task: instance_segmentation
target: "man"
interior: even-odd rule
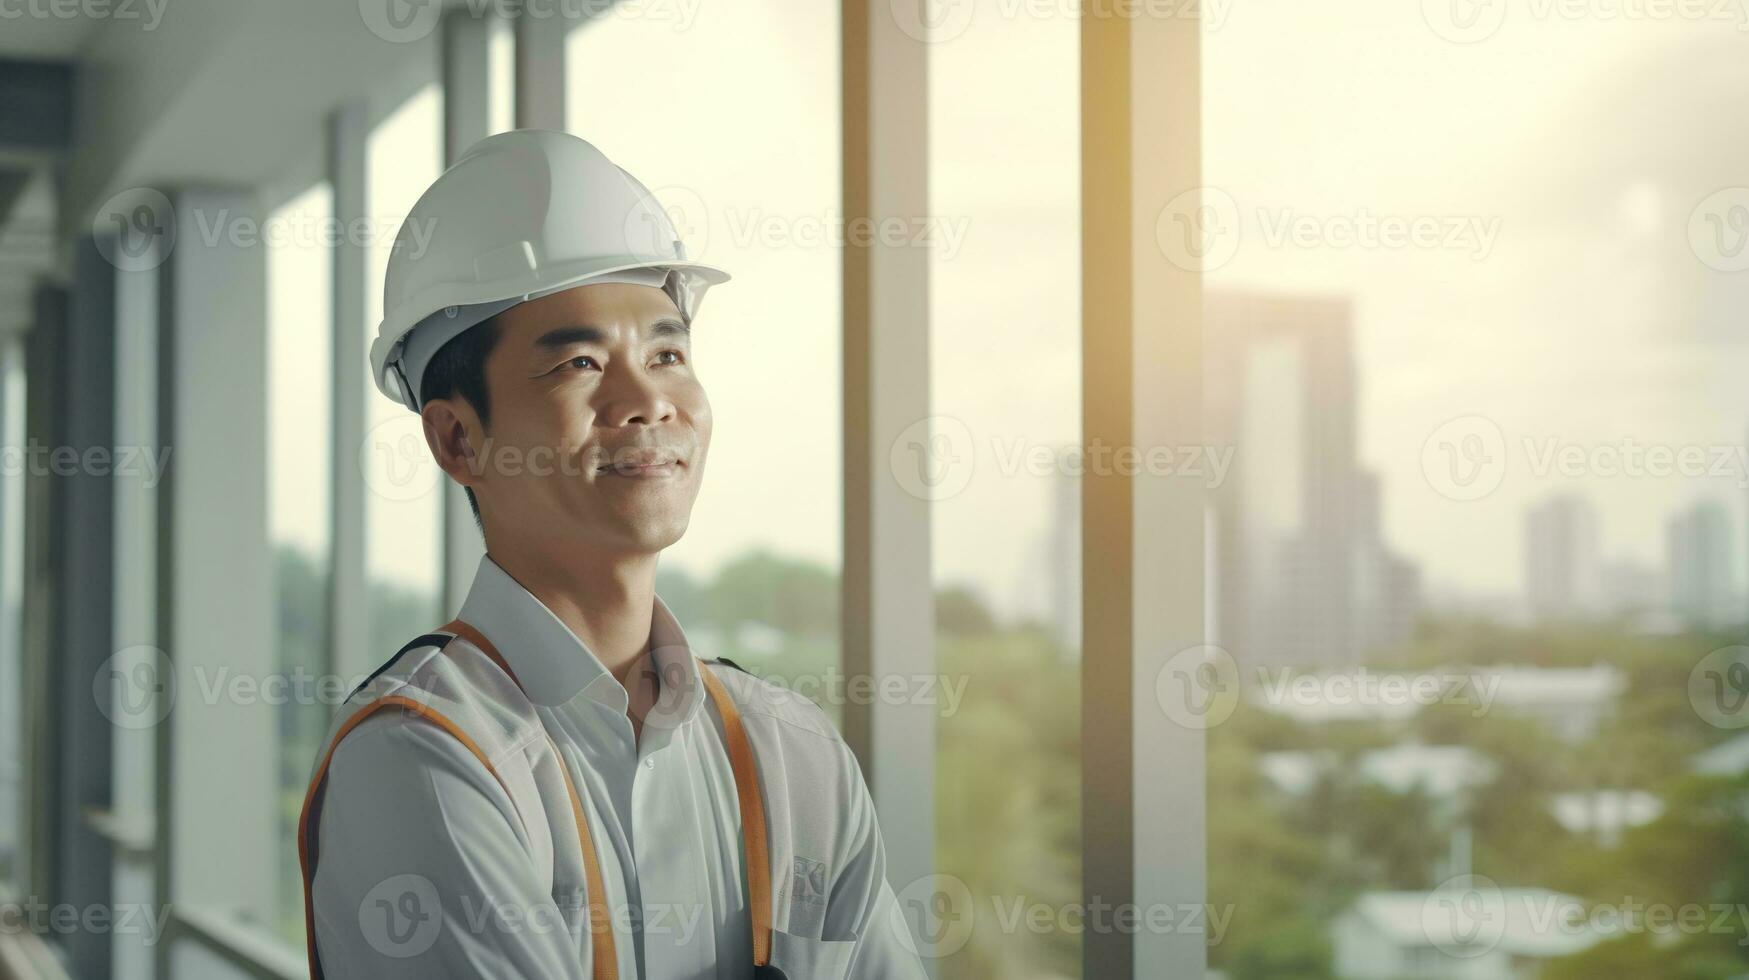
[[[387,271],[383,323],[371,356],[378,387],[419,414],[435,462],[467,492],[487,547],[458,620],[409,644],[346,701],[318,758],[300,830],[313,977],[921,978],[924,974],[885,875],[881,835],[856,760],[816,706],[724,663],[701,664],[653,587],[659,555],[685,532],[710,445],[711,411],[692,358],[690,335],[701,296],[727,275],[688,259],[666,216],[640,184],[580,138],[525,129],[482,140],[432,185],[409,214]],[[416,254],[410,229],[429,235]]]

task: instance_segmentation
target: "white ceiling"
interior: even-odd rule
[[[46,269],[64,268],[69,256],[64,244],[88,225],[104,200],[121,189],[146,186],[209,186],[265,189],[283,183],[298,190],[321,176],[326,119],[337,106],[352,102],[374,120],[436,75],[438,31],[401,42],[373,32],[358,0],[133,0],[136,18],[67,18],[35,14],[65,5],[0,0],[18,16],[0,18],[0,59],[64,60],[76,64],[74,146],[57,161],[0,155],[0,165],[24,163],[45,168],[58,161],[61,181],[40,180],[0,230],[0,332],[24,318],[32,282]],[[155,9],[149,28],[141,17]]]
[[[362,16],[360,0],[179,0],[169,4],[161,25],[151,32],[112,22],[87,40],[78,60],[76,127],[60,221],[68,233],[85,226],[109,196],[127,188],[177,186],[258,187],[285,177],[288,169],[307,170],[302,187],[320,177],[326,119],[337,106],[350,101],[362,102],[371,118],[379,118],[436,75],[438,31],[398,44],[373,33]]]

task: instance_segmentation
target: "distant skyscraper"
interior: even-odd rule
[[[1590,503],[1578,495],[1561,495],[1547,500],[1531,509],[1525,517],[1525,594],[1531,613],[1538,618],[1573,618],[1597,611],[1601,597],[1599,592],[1598,521]]]
[[[1206,428],[1212,445],[1236,449],[1228,477],[1213,495],[1215,619],[1223,647],[1250,662],[1335,664],[1355,662],[1372,647],[1400,641],[1413,619],[1420,587],[1414,567],[1384,549],[1380,533],[1377,484],[1359,469],[1356,448],[1356,380],[1352,344],[1352,312],[1347,299],[1212,291],[1205,294]]]
[[[1734,561],[1736,550],[1729,517],[1722,504],[1708,500],[1697,503],[1676,515],[1669,523],[1667,531],[1667,564],[1673,610],[1695,625],[1706,627],[1725,626],[1742,618],[1734,606]]]
[[[1363,471],[1357,475],[1354,516],[1356,536],[1354,554],[1357,646],[1361,653],[1397,646],[1412,634],[1421,603],[1421,587],[1419,569],[1414,563],[1392,552],[1387,546],[1382,534],[1382,498],[1379,479],[1375,473]]]
[[[1052,478],[1051,499],[1052,517],[1048,533],[1048,567],[1051,626],[1064,650],[1070,657],[1078,659],[1081,643],[1081,490],[1079,477],[1070,474],[1078,472],[1065,466]]]
[[[1665,609],[1668,598],[1668,590],[1659,569],[1624,559],[1605,563],[1601,567],[1599,577],[1599,590],[1605,612],[1611,614],[1653,613]]]
[[[1081,500],[1079,447],[1065,446],[1055,451],[1058,463],[1047,478],[1049,517],[1033,540],[1022,563],[1016,567],[1013,594],[1015,608],[1022,610],[1021,618],[1038,622],[1050,632],[1067,659],[1078,660],[1081,646]]]

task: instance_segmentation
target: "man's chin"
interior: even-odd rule
[[[683,537],[688,525],[687,515],[624,515],[604,536],[619,543],[627,553],[655,554],[675,544]]]

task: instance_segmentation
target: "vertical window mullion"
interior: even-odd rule
[[[1204,622],[1204,495],[1199,482],[1089,466],[1083,479],[1083,890],[1087,907],[1133,905],[1146,922],[1150,910],[1199,908],[1206,902],[1205,735],[1184,712],[1170,712],[1161,693],[1162,672],[1183,667],[1207,644]],[[1200,18],[1113,17],[1090,9],[1082,17],[1083,445],[1133,448],[1202,445],[1201,283],[1199,274],[1170,264],[1155,238],[1156,219],[1169,202],[1200,187]],[[1083,976],[1122,979],[1147,976],[1199,977],[1205,974],[1207,936],[1202,930],[1091,929],[1084,935]]]
[[[934,615],[931,581],[929,501],[908,491],[892,474],[892,448],[911,426],[929,418],[929,250],[848,238],[844,250],[844,435],[843,668],[848,678],[879,685],[884,678],[935,674]],[[927,45],[903,32],[886,4],[851,0],[842,5],[844,213],[847,225],[889,217],[928,214]],[[898,892],[933,875],[935,844],[935,704],[886,702],[873,697],[846,699],[843,732],[860,761],[876,805],[888,860],[888,877]]]

